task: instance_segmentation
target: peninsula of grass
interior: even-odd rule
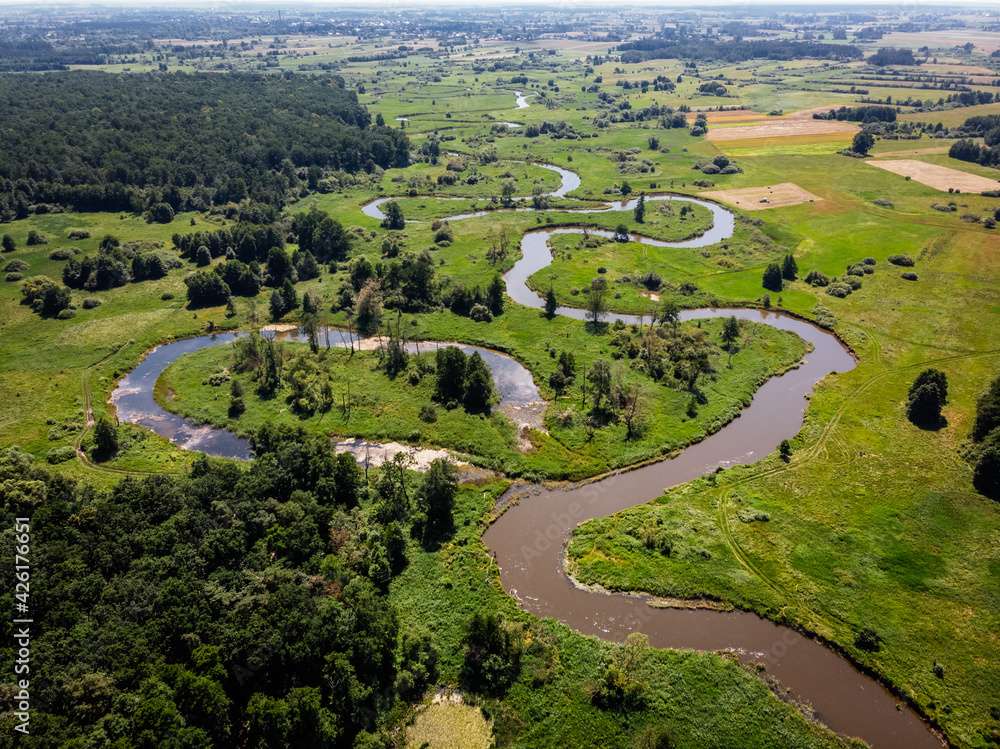
[[[547,321],[535,316],[530,326],[517,326],[524,338],[491,337],[485,344],[511,351],[517,359],[525,348],[531,353],[522,359],[550,401],[543,429],[529,432],[530,447],[519,446],[517,427],[495,407],[491,414],[468,413],[460,407],[448,409],[435,401],[434,355],[411,356],[407,370],[388,377],[377,353],[329,349],[312,355],[304,344],[286,343],[287,357],[311,357],[329,374],[334,392],[333,406],[326,412],[296,413],[286,384],[272,397],[260,398],[250,374],[233,374],[233,349],[228,346],[209,348],[184,356],[167,368],[156,385],[156,396],[165,409],[248,436],[264,423],[298,424],[318,434],[449,448],[479,465],[511,475],[577,479],[663,455],[697,441],[737,416],[765,380],[797,363],[805,353],[805,344],[795,335],[763,325],[743,322],[739,349],[731,355],[720,349],[711,357],[713,372],[704,376],[698,384],[700,402],[668,374],[659,383],[651,379],[636,363],[638,332],[625,326],[593,335],[574,321]],[[632,436],[623,417],[605,415],[595,423],[590,399],[582,397],[581,385],[590,366],[600,357],[609,362],[616,380],[637,387],[641,403]],[[575,354],[577,382],[557,398],[547,383],[563,350]],[[234,377],[241,382],[246,411],[235,419],[229,416],[230,382]],[[715,320],[683,325],[683,329],[702,333],[708,341],[719,341],[721,322]],[[451,337],[483,343],[471,336],[457,335],[453,325]]]
[[[600,709],[589,698],[589,688],[598,682],[608,658],[619,646],[581,635],[554,620],[540,620],[522,611],[515,600],[502,591],[495,564],[481,539],[496,501],[507,484],[463,485],[455,500],[455,535],[437,551],[430,552],[411,541],[407,551],[408,565],[392,583],[389,595],[405,631],[430,636],[438,651],[439,686],[460,688],[465,628],[475,612],[489,611],[499,614],[519,627],[526,645],[519,676],[508,692],[500,697],[465,695],[490,715],[497,745],[540,748],[556,746],[600,746],[612,749],[635,749],[637,735],[667,735],[678,749],[708,746],[774,747],[779,746],[810,748],[858,746],[806,718],[795,707],[776,696],[761,679],[736,660],[714,653],[647,649],[636,677],[643,685],[644,707],[626,711]],[[725,698],[727,707],[719,710],[719,700]]]

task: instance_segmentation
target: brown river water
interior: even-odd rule
[[[682,320],[734,315],[796,333],[813,346],[798,367],[768,381],[757,392],[750,406],[730,424],[673,457],[632,470],[621,471],[595,481],[562,488],[531,487],[512,490],[520,495],[486,531],[484,541],[496,559],[503,585],[525,610],[542,617],[551,617],[584,634],[620,642],[633,631],[645,632],[654,647],[734,652],[742,661],[763,667],[793,699],[810,705],[816,718],[838,733],[863,739],[874,747],[939,748],[944,744],[914,710],[840,654],[811,637],[745,611],[652,607],[648,596],[591,590],[574,584],[564,570],[565,545],[576,525],[654,500],[665,490],[725,467],[757,462],[799,431],[811,391],[825,376],[853,369],[856,360],[834,335],[805,321],[784,314],[753,309],[701,309],[682,312]],[[165,367],[187,352],[232,341],[232,333],[188,339],[157,347],[118,386],[111,396],[121,420],[141,424],[184,447],[226,457],[249,458],[248,443],[224,429],[194,424],[161,408],[153,399],[154,384]],[[553,234],[584,231],[563,226],[529,232],[521,240],[522,257],[505,276],[508,295],[518,303],[540,309],[542,299],[526,285],[528,277],[553,261],[547,243]],[[476,347],[462,347],[479,350],[494,376],[504,407],[539,399],[530,371],[508,356]],[[734,215],[712,202],[659,194],[646,200],[692,201],[713,211],[714,226],[701,236],[676,243],[635,236],[633,240],[675,251],[712,244],[733,235]],[[563,195],[580,183],[573,172],[549,166],[562,174],[563,184],[555,194]],[[606,208],[576,211],[581,213],[631,209],[635,201],[622,201]],[[560,306],[558,314],[583,320],[584,310]],[[383,197],[362,207],[365,213],[378,218]],[[610,314],[609,321],[640,322],[637,316]],[[479,213],[449,217],[456,221]]]

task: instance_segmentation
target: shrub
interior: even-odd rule
[[[830,278],[818,270],[812,270],[805,277],[805,282],[815,287],[824,287],[830,285]]]
[[[897,266],[910,267],[915,265],[913,258],[907,255],[901,254],[895,254],[888,257],[888,262]]]
[[[48,256],[50,260],[59,261],[63,261],[68,260],[80,252],[78,248],[68,247],[64,248],[61,248],[51,251]]]
[[[852,293],[853,289],[850,285],[844,282],[837,281],[832,283],[827,287],[826,292],[829,295],[839,298],[844,298],[848,296]]]
[[[973,470],[973,485],[980,492],[991,499],[1000,500],[1000,428],[993,430],[984,441]]]
[[[35,230],[30,230],[27,235],[26,244],[29,246],[33,246],[45,244],[48,242],[47,236]]]
[[[22,297],[22,304],[30,305],[33,311],[45,317],[54,317],[70,306],[70,294],[68,288],[59,286],[51,279],[45,276],[35,276],[25,281],[22,285],[21,291]]]
[[[90,232],[86,230],[74,229],[69,232],[67,236],[69,240],[77,240],[86,239],[91,236]]]
[[[5,281],[10,282],[15,282],[23,279],[23,274],[19,272],[8,272],[5,276]]]
[[[437,421],[437,412],[435,406],[428,404],[421,406],[418,417],[425,423],[433,423]]]
[[[640,280],[641,284],[651,291],[655,291],[661,288],[662,284],[662,279],[656,272],[648,272],[642,276]]]
[[[21,273],[27,271],[29,267],[28,263],[21,259],[10,260],[4,267],[3,270],[7,272],[14,272]]]
[[[493,316],[489,309],[485,305],[476,303],[470,310],[469,316],[473,321],[480,322],[492,322]]]
[[[908,272],[903,272],[901,276],[904,280],[913,281],[918,281],[918,275],[914,272],[910,271]]]
[[[76,454],[75,449],[71,446],[61,446],[50,449],[47,453],[46,458],[47,462],[51,464],[57,464],[65,462],[74,458]]]
[[[65,320],[73,318],[76,314],[76,310],[70,307],[68,307],[61,310],[57,313],[56,318],[60,320]]]
[[[871,628],[865,627],[858,632],[855,638],[855,645],[860,649],[869,652],[876,652],[880,649],[881,639],[877,633]]]

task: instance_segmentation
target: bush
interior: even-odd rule
[[[662,279],[656,272],[648,272],[641,277],[640,282],[641,284],[651,291],[655,291],[661,288],[662,284]]]
[[[86,239],[91,236],[90,232],[86,230],[75,229],[70,231],[67,236],[69,240],[77,240]]]
[[[47,236],[35,230],[30,230],[27,235],[26,244],[29,246],[33,246],[45,244],[48,242]]]
[[[853,289],[850,285],[844,282],[837,281],[832,283],[827,287],[826,292],[829,295],[839,298],[844,298],[848,296],[852,293]]]
[[[59,311],[56,316],[56,319],[62,320],[66,320],[75,317],[76,313],[75,309],[68,307]]]
[[[473,321],[480,322],[492,322],[493,316],[489,309],[484,304],[476,304],[470,309],[469,316]]]
[[[418,417],[425,423],[433,423],[437,421],[437,412],[435,406],[428,404],[421,406]]]
[[[25,281],[21,286],[22,304],[30,305],[33,311],[45,317],[55,317],[62,311],[68,308],[71,300],[69,290],[65,287],[58,286],[53,280],[45,276],[35,276]]]
[[[860,649],[869,652],[875,652],[879,651],[881,643],[881,639],[877,633],[871,628],[865,627],[858,632],[855,638],[855,645]]]
[[[47,462],[51,464],[57,464],[66,462],[74,458],[76,454],[75,449],[71,446],[63,446],[50,449],[46,455]]]
[[[4,267],[3,270],[9,272],[14,272],[21,273],[27,271],[29,267],[28,263],[21,259],[10,260]]]
[[[815,287],[824,287],[830,285],[830,278],[818,270],[811,270],[805,277],[805,282]]]
[[[900,277],[905,280],[912,281],[917,281],[919,276],[915,272],[909,271],[911,272],[903,272]]]
[[[901,254],[895,254],[888,257],[888,262],[897,266],[910,267],[915,265],[913,258],[907,255]]]
[[[63,261],[68,260],[80,252],[78,248],[68,247],[64,248],[61,248],[51,251],[48,256],[50,260],[59,261]]]
[[[973,485],[983,495],[995,500],[1000,500],[1000,428],[993,430],[984,441],[973,470]]]
[[[15,282],[23,279],[23,274],[19,272],[8,272],[5,276],[5,281],[10,282]]]

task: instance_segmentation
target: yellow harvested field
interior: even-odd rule
[[[857,125],[846,121],[813,119],[810,113],[798,113],[785,117],[774,117],[757,123],[727,127],[710,127],[706,139],[715,142],[726,142],[730,141],[795,136],[814,135],[826,136],[830,135],[852,133],[857,130]]]
[[[793,183],[780,183],[775,185],[700,192],[700,196],[732,205],[743,210],[752,211],[784,207],[823,200],[819,197]]]
[[[952,189],[967,193],[980,193],[993,190],[1000,190],[1000,181],[955,169],[910,159],[895,160],[881,159],[865,161],[869,165],[892,172],[941,191]]]
[[[916,32],[892,32],[884,36],[878,46],[895,47],[909,47],[915,49],[926,45],[932,49],[939,49],[960,46],[970,42],[976,47],[979,52],[988,54],[1000,48],[1000,32],[993,32],[976,29],[955,29],[951,30]]]

